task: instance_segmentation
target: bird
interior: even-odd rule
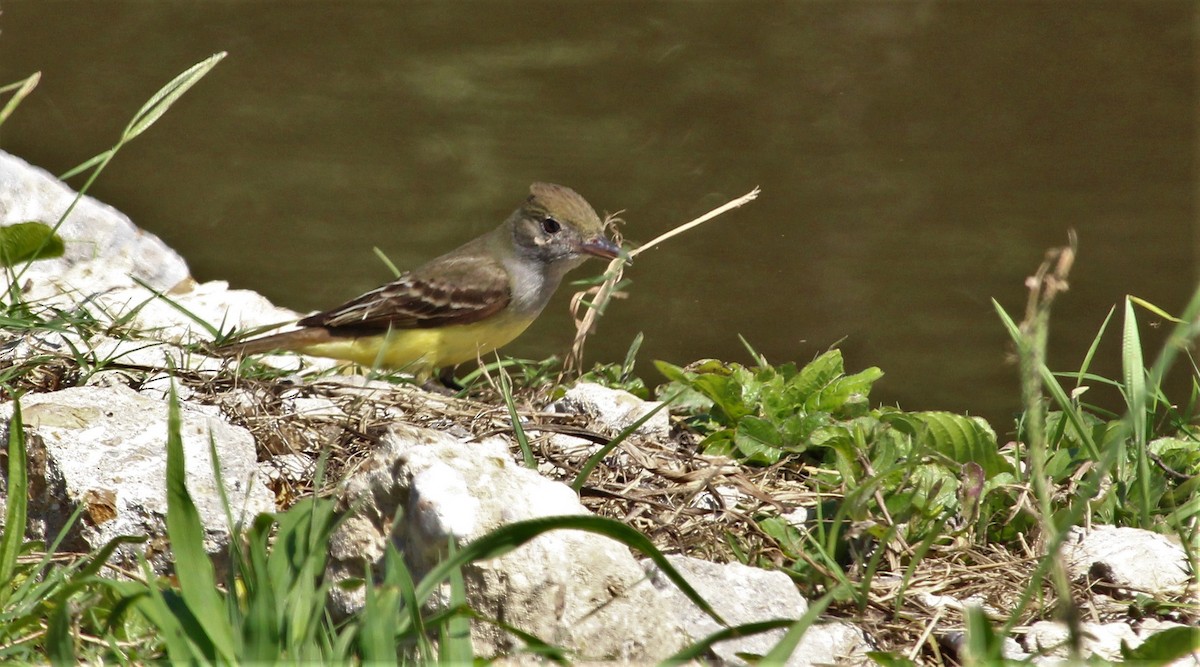
[[[221,346],[216,351],[222,356],[242,356],[275,351],[292,351],[410,373],[422,382],[436,375],[446,386],[453,386],[453,367],[486,354],[514,340],[539,316],[566,274],[590,257],[612,260],[625,253],[605,235],[605,224],[583,197],[566,186],[534,182],[525,201],[497,228],[394,279],[343,304],[298,320],[297,329]]]

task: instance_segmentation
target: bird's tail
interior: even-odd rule
[[[318,344],[330,342],[333,338],[329,330],[322,327],[306,327],[300,329],[256,338],[246,341],[222,345],[214,349],[214,353],[223,357],[240,357],[274,351],[301,351]]]

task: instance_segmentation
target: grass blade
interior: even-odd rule
[[[830,591],[817,600],[811,603],[802,617],[793,623],[782,640],[763,657],[761,664],[770,665],[774,664],[782,665],[791,657],[803,636],[834,598],[836,592]]]
[[[40,81],[41,72],[36,72],[20,82],[0,88],[0,92],[6,92],[10,90],[15,90],[11,98],[0,111],[0,125],[2,125],[12,114],[23,99],[30,94]]]
[[[571,485],[572,489],[577,493],[582,489],[588,478],[601,461],[614,449],[618,446],[634,432],[661,410],[667,407],[683,393],[679,391],[666,398],[623,430],[613,439],[590,456],[582,467]]]
[[[470,562],[500,557],[542,534],[554,530],[569,529],[585,531],[614,539],[650,558],[662,571],[689,599],[720,624],[727,625],[719,615],[669,562],[647,537],[629,526],[614,520],[594,516],[569,515],[537,518],[505,525],[472,542],[434,567],[417,586],[417,599],[423,603],[441,583],[447,579],[452,571]]]
[[[227,52],[219,52],[185,70],[153,95],[134,116],[126,128],[121,139],[122,143],[128,142],[141,134],[151,126],[184,94],[201,79],[226,56]]]
[[[441,625],[439,648],[439,661],[443,664],[471,664],[474,657],[470,633],[470,619],[460,614],[454,614]],[[454,608],[467,608],[465,584],[461,569],[455,569],[449,575],[450,593],[449,607]],[[450,544],[450,554],[454,551],[453,543]]]
[[[3,535],[0,539],[0,604],[6,600],[11,590],[9,584],[15,574],[17,559],[23,543],[27,519],[28,477],[25,441],[20,401],[16,399],[13,406],[13,414],[8,426],[8,441],[7,504]]]
[[[166,522],[182,599],[222,659],[233,663],[237,654],[233,631],[223,612],[225,605],[218,591],[214,568],[204,548],[204,530],[199,514],[187,488],[186,483],[179,402],[172,383],[169,398],[167,448],[167,494],[168,506]]]
[[[1138,470],[1135,482],[1139,490],[1136,494],[1141,528],[1151,528],[1151,477],[1147,452],[1147,405],[1148,391],[1158,392],[1158,387],[1147,387],[1145,369],[1140,338],[1132,301],[1127,297],[1125,301],[1125,317],[1122,341],[1122,368],[1132,439],[1133,452]],[[1125,465],[1124,458],[1118,465]]]

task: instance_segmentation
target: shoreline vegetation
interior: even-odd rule
[[[15,158],[0,154],[0,249],[8,278],[0,343],[0,411],[8,421],[0,546],[0,658],[36,663],[464,662],[502,657],[560,662],[607,659],[674,664],[759,656],[763,664],[995,664],[1044,660],[1181,664],[1200,647],[1200,372],[1193,357],[1200,328],[1200,287],[1178,315],[1131,295],[1108,315],[1080,368],[1058,373],[1044,363],[1053,305],[1066,292],[1077,249],[1073,233],[1029,278],[1025,313],[996,312],[1017,353],[1024,410],[1013,425],[995,425],[973,416],[872,405],[869,392],[884,370],[851,370],[836,347],[805,363],[771,363],[744,340],[751,364],[712,360],[638,370],[638,338],[622,362],[582,367],[583,344],[621,280],[621,259],[571,303],[579,330],[568,361],[492,359],[466,375],[458,396],[430,395],[396,373],[338,374],[334,364],[285,355],[226,362],[205,353],[234,333],[294,316],[251,293],[191,281],[179,255],[128,223],[96,223],[121,216],[84,194],[124,145],[138,137],[224,57],[218,53],[172,80],[137,112],[113,148],[61,176],[85,178],[78,194]],[[72,488],[78,468],[102,473],[107,462],[128,465],[163,456],[133,524],[132,489],[101,482]],[[1102,338],[1121,340],[1123,376],[1104,379],[1089,370]],[[1148,362],[1138,333],[1150,317],[1174,328],[1159,356]],[[0,125],[38,85],[36,74],[0,89]],[[1127,404],[1120,416],[1087,404],[1087,387],[1117,386]],[[1191,376],[1190,396],[1166,396],[1161,384],[1169,371]],[[50,219],[28,219],[38,196],[58,207]],[[757,197],[757,190],[673,232],[677,233]],[[25,175],[37,180],[36,195],[16,191]],[[86,466],[63,454],[74,445]],[[818,635],[833,653],[816,653]]]

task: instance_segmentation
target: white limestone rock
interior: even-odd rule
[[[802,597],[789,577],[782,572],[764,570],[736,563],[720,564],[683,556],[668,556],[669,561],[726,622],[735,625],[779,619],[798,619],[808,610],[808,602]],[[786,664],[793,667],[829,664],[847,665],[870,664],[864,653],[872,649],[861,630],[845,623],[837,622],[811,625]],[[673,602],[671,606],[693,643],[723,628],[685,596],[653,562],[646,560],[643,565],[650,577],[650,584]],[[765,655],[782,639],[787,630],[779,629],[767,633],[721,642],[712,647],[719,664],[744,665],[749,664],[736,654],[743,653]]]
[[[180,284],[164,299],[138,285],[113,289],[97,295],[86,304],[94,316],[103,319],[127,318],[127,326],[136,331],[148,332],[154,339],[180,344],[212,341],[212,334],[197,319],[223,332],[239,329],[269,326],[282,326],[295,321],[298,316],[297,312],[275,306],[264,297],[252,291],[230,289],[228,283],[220,280],[197,284],[189,280]]]
[[[74,387],[51,393],[29,394],[20,399],[30,455],[30,529],[36,538],[54,537],[79,503],[85,506],[83,518],[72,527],[64,548],[90,551],[121,535],[150,536],[153,544],[147,547],[153,566],[164,572],[169,562],[152,540],[165,534],[167,405],[165,401],[149,399],[120,384],[108,387]],[[235,520],[248,520],[257,513],[275,511],[273,497],[257,471],[255,445],[249,433],[187,404],[181,404],[181,432],[185,457],[187,485],[205,528],[205,549],[217,554],[228,541],[227,518],[217,490],[209,450],[210,435],[215,441],[225,488]],[[117,560],[130,564],[133,546],[118,551]],[[0,404],[0,418],[11,419],[13,403]]]
[[[312,478],[316,462],[312,457],[302,454],[280,454],[258,464],[259,468],[268,479],[275,480],[284,480],[295,483]]]
[[[135,285],[134,276],[158,290],[168,290],[188,278],[189,272],[184,260],[155,236],[137,228],[123,213],[90,197],[83,197],[57,231],[64,241],[65,251],[63,257],[33,262],[21,278],[26,298],[36,300],[67,294],[77,295],[79,299],[110,289]],[[27,221],[38,221],[53,226],[67,210],[77,195],[72,189],[47,172],[7,153],[0,152],[0,226]]]
[[[1184,549],[1164,535],[1141,529],[1100,525],[1088,530],[1078,527],[1072,527],[1062,547],[1068,571],[1072,578],[1081,579],[1087,576],[1102,578],[1117,587],[1150,595],[1172,595],[1182,593],[1194,580],[1196,573],[1191,572]]]
[[[396,541],[418,579],[443,558],[449,539],[460,547],[508,523],[539,517],[587,513],[569,487],[549,480],[515,463],[505,442],[495,437],[478,443],[462,442],[440,432],[396,425],[384,438],[374,456],[344,487],[342,501],[361,509],[344,524],[331,542],[331,576],[335,581],[363,574],[354,565],[365,559],[377,565],[389,538]],[[683,647],[684,636],[665,597],[649,586],[636,586],[645,574],[624,545],[600,536],[577,531],[553,531],[502,557],[469,565],[463,571],[471,607],[578,653],[580,659],[612,659],[643,662],[661,659]],[[476,623],[471,629],[476,655],[494,656],[511,652],[519,640],[488,624]],[[361,605],[360,593],[345,592],[334,586],[341,596],[337,603],[343,613]],[[397,512],[403,517],[394,536],[388,533]]]
[[[660,405],[660,402],[644,401],[627,392],[591,383],[579,383],[567,391],[563,397],[551,405],[550,409],[555,412],[584,414],[594,420],[597,424],[614,432],[620,432]],[[670,427],[668,409],[662,408],[636,430],[635,434],[659,441],[667,439]]]
[[[1130,626],[1124,623],[1083,623],[1080,649],[1081,657],[1086,658],[1093,656],[1109,661],[1120,661],[1122,643],[1133,649],[1144,641],[1139,638]],[[1069,643],[1069,630],[1065,623],[1053,621],[1037,621],[1030,626],[1024,638],[1024,649],[1034,655],[1033,663],[1041,665],[1066,665],[1070,654]]]

